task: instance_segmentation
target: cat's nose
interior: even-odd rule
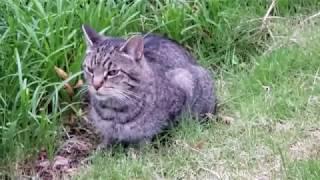
[[[103,84],[103,78],[93,78],[93,82],[92,83],[94,88],[97,90],[101,88]]]

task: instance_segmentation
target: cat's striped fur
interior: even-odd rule
[[[215,111],[216,99],[214,90],[213,79],[209,72],[197,64],[194,58],[181,46],[169,39],[154,35],[148,35],[144,36],[138,35],[134,36],[127,40],[119,38],[103,36],[97,33],[92,29],[86,26],[83,26],[84,33],[86,38],[87,46],[86,56],[83,64],[84,74],[90,97],[90,109],[89,118],[102,135],[103,139],[102,144],[109,145],[116,142],[129,143],[138,143],[148,141],[166,128],[181,115],[187,112],[194,116],[200,116],[207,113],[211,113]]]

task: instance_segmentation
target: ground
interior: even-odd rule
[[[93,1],[89,3],[80,0],[70,1],[61,0],[44,2],[36,0],[14,1],[0,1],[0,82],[0,178],[35,177],[85,179],[261,179],[320,179],[320,25],[319,0],[277,0],[273,7],[271,1],[240,0],[228,1],[169,1]],[[85,109],[83,105],[80,73],[80,69],[85,47],[80,26],[88,23],[102,33],[109,35],[126,37],[136,31],[153,32],[167,35],[183,45],[197,58],[199,63],[214,73],[217,94],[219,101],[217,114],[212,116],[208,122],[202,123],[192,119],[183,119],[181,124],[150,144],[137,149],[131,148],[115,147],[107,151],[95,150],[95,135],[89,132],[90,128],[83,126]],[[64,172],[63,176],[54,173],[54,169]]]

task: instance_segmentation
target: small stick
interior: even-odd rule
[[[210,169],[203,167],[201,167],[199,168],[210,173],[216,177],[216,178],[221,179],[221,178],[218,173]]]
[[[261,30],[262,30],[266,27],[267,23],[267,20],[270,18],[268,18],[275,5],[277,0],[272,0],[272,2],[269,7],[265,15],[262,20],[262,25]]]
[[[320,16],[320,10],[319,12],[305,19],[304,19],[302,23],[304,23],[311,20],[312,19],[317,17]]]

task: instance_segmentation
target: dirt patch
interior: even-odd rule
[[[246,159],[251,159],[252,163],[254,162],[254,166],[250,169],[242,171],[242,174],[241,179],[252,179],[261,180],[276,179],[280,179],[282,178],[281,169],[281,159],[280,155],[275,154],[273,150],[269,147],[262,145],[256,147],[255,152],[252,154],[247,156]]]
[[[308,130],[304,138],[302,139],[301,139],[290,146],[289,153],[291,159],[296,160],[300,160],[313,158],[318,159],[320,156],[320,128],[313,128],[315,129]]]
[[[48,158],[39,158],[35,163],[35,168],[37,176],[43,179],[64,179],[72,175],[77,172],[77,168],[88,163],[86,159],[90,153],[94,148],[94,146],[90,140],[85,138],[78,137],[74,137],[69,139],[64,143],[55,156],[53,160],[49,160]]]
[[[65,126],[68,130],[62,140],[61,144],[52,159],[49,158],[47,152],[44,148],[38,153],[38,157],[34,160],[28,160],[20,165],[19,171],[21,171],[23,175],[20,175],[21,179],[26,178],[32,178],[48,180],[63,179],[70,179],[72,175],[76,174],[78,169],[83,166],[88,165],[89,161],[88,156],[96,149],[98,142],[98,137],[91,126],[83,118],[74,124]]]
[[[275,127],[275,131],[279,133],[287,132],[293,129],[294,128],[294,124],[290,122],[280,122],[276,123]]]

